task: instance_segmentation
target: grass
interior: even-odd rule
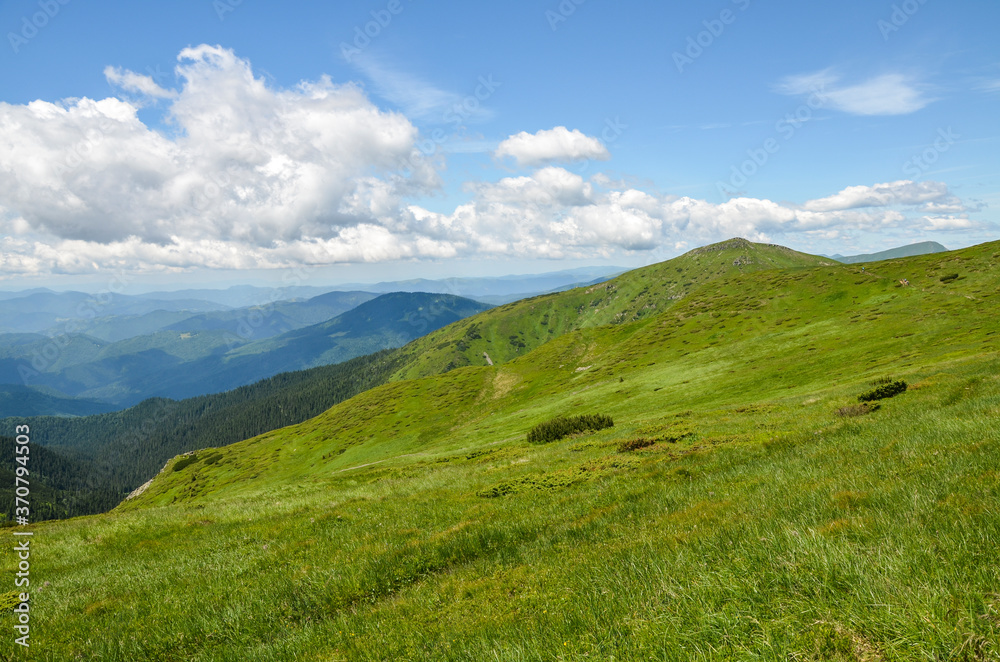
[[[305,423],[213,451],[200,451],[188,465],[161,474],[143,495],[106,515],[36,525],[32,563],[32,649],[14,653],[10,636],[0,644],[3,658],[125,660],[992,660],[1000,653],[1000,571],[994,561],[1000,535],[1000,428],[1000,362],[993,319],[997,243],[963,251],[866,265],[766,271],[708,280],[667,310],[629,323],[575,329],[497,367],[471,367],[377,387]],[[529,445],[524,435],[542,421],[594,412],[613,416],[615,427]],[[910,388],[861,415],[843,415],[872,384],[887,377],[906,381]],[[17,561],[6,545],[2,563],[9,572]]]
[[[777,246],[755,244],[742,239],[734,239],[693,250],[675,259],[631,271],[604,283],[560,293],[533,297],[509,304],[429,334],[408,346],[410,360],[397,373],[397,378],[414,378],[437,374],[455,367],[487,365],[484,352],[496,363],[504,363],[525,355],[541,345],[570,331],[632,322],[653,316],[667,309],[706,283],[721,281],[737,282],[744,276],[771,269],[798,269],[820,265],[834,265],[833,261]]]

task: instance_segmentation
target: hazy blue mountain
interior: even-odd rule
[[[47,288],[33,288],[28,290],[0,291],[0,300],[4,300],[23,297],[38,293],[54,293],[53,291]]]
[[[283,333],[328,320],[379,296],[373,293],[352,291],[344,292],[336,291],[322,294],[306,300],[279,301],[269,305],[206,313],[189,317],[165,327],[164,330],[188,331],[223,330],[248,341],[266,339]]]
[[[46,290],[0,299],[0,333],[20,332],[79,333],[92,320],[114,316],[138,316],[158,311],[183,311],[198,313],[228,309],[226,305],[190,298],[167,300],[150,299],[118,294],[103,296],[70,291],[57,293]]]
[[[39,333],[15,333],[11,334],[0,334],[0,383],[21,383],[24,381],[15,368],[15,377],[11,378],[4,362],[6,360],[26,365],[39,372],[59,370],[80,363],[86,363],[97,358],[100,352],[108,343],[82,334],[66,334],[53,338]]]
[[[306,300],[331,291],[334,287],[314,286],[263,287],[247,285],[239,285],[223,289],[189,289],[174,291],[158,291],[136,295],[136,298],[163,301],[194,299],[207,301],[231,308],[242,308],[265,305],[274,301]],[[365,289],[363,288],[338,288],[342,289]]]
[[[843,263],[863,263],[943,252],[948,252],[947,248],[936,242],[928,241],[908,245],[870,254],[863,254],[850,256],[834,255],[829,257]]]
[[[513,297],[522,298],[548,292],[570,289],[580,283],[593,281],[598,278],[600,283],[627,270],[619,267],[585,267],[540,274],[514,275],[498,277],[474,277],[452,278],[435,280],[423,279],[384,282],[372,284],[344,284],[336,289],[355,289],[373,292],[411,292],[444,293],[482,300],[488,297]],[[518,299],[506,299],[512,301]]]
[[[52,389],[68,397],[94,399],[124,407],[151,397],[185,398],[232,389],[283,372],[335,363],[380,350],[396,347],[457,320],[489,308],[487,304],[449,295],[420,293],[392,293],[370,300],[327,321],[260,340],[249,340],[223,328],[184,331],[168,330],[109,343],[83,335],[63,336],[51,362],[37,358],[52,349],[53,340],[36,334],[19,334],[0,337],[0,382]],[[314,305],[345,305],[348,299],[337,293]],[[16,409],[1,409],[0,416],[24,415]]]
[[[490,308],[488,304],[447,294],[413,293],[398,292],[383,295],[331,320],[243,346],[228,353],[224,359],[230,370],[239,370],[256,380],[280,370],[297,370],[336,363],[384,349],[397,347],[450,323]]]
[[[140,315],[120,315],[101,317],[87,321],[79,321],[73,326],[82,334],[109,342],[114,342],[134,337],[153,334],[180,324],[186,320],[204,315],[217,314],[224,314],[231,311],[220,311],[216,313],[197,313],[189,311],[175,311],[158,310]],[[58,335],[62,330],[59,325],[45,331],[50,335]]]
[[[271,337],[278,334],[327,320],[377,296],[367,292],[331,292],[306,300],[279,301],[262,306],[200,312],[194,311],[157,310],[139,315],[122,314],[97,317],[93,319],[81,318],[73,319],[71,325],[58,324],[43,331],[48,337],[64,334],[68,327],[73,333],[87,335],[110,343],[138,336],[150,335],[163,331],[198,331],[221,330],[243,337],[246,341]],[[189,299],[179,299],[166,303],[172,307],[179,301],[193,301]]]
[[[113,411],[116,407],[107,403],[92,400],[52,395],[40,390],[18,384],[1,384],[0,389],[0,417],[10,415],[9,412],[18,412],[17,416],[86,416]]]

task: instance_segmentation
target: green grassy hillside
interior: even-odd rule
[[[33,442],[87,463],[86,483],[112,491],[119,498],[110,503],[100,502],[106,510],[115,506],[130,492],[154,476],[167,460],[178,454],[213,446],[225,445],[285,426],[304,421],[357,394],[385,382],[398,365],[398,357],[391,351],[383,351],[334,365],[282,374],[231,391],[181,400],[151,399],[124,410],[82,417],[46,416],[0,419],[0,429],[13,429],[15,425],[28,424],[34,432]],[[90,514],[101,510],[68,510],[69,515]]]
[[[780,246],[756,244],[743,239],[733,239],[693,250],[677,258],[628,272],[612,280],[596,285],[527,299],[499,307],[485,314],[470,318],[465,324],[453,325],[430,334],[405,348],[410,359],[396,378],[411,378],[435,374],[456,367],[487,364],[484,353],[496,364],[507,362],[570,330],[636,321],[663,311],[704,283],[724,279],[737,285],[742,277],[759,271],[780,268],[790,269],[833,264],[831,260],[801,253]]]
[[[493,435],[515,434],[548,417],[554,408],[569,414],[593,401],[603,402],[607,413],[635,417],[644,410],[655,414],[684,391],[700,392],[709,384],[714,399],[738,401],[746,397],[748,384],[766,384],[770,394],[790,389],[808,394],[844,381],[851,383],[875,378],[886,372],[994,348],[1000,325],[983,320],[956,330],[955,315],[986,316],[993,305],[991,288],[996,281],[991,261],[968,259],[968,253],[946,261],[909,260],[882,264],[876,273],[847,267],[762,271],[746,277],[739,286],[721,279],[708,282],[693,296],[664,313],[634,324],[597,327],[571,332],[502,367],[465,369],[425,379],[396,382],[372,389],[303,424],[280,430],[226,449],[233,459],[244,452],[280,471],[294,470],[289,479],[300,481],[306,460],[288,464],[266,455],[283,449],[289,438],[304,448],[315,430],[316,446],[329,461],[315,465],[331,469],[425,447],[429,440],[439,445],[454,434],[463,439],[483,426],[470,425],[488,415]],[[145,498],[171,490],[171,478],[156,483]],[[503,383],[506,408],[486,398]],[[208,492],[220,489],[210,471],[193,482],[206,481]],[[239,471],[230,471],[240,489],[254,489]],[[197,492],[181,475],[175,477],[189,494]],[[258,477],[268,472],[251,464],[246,471]],[[942,283],[952,270],[961,270],[959,279]],[[898,286],[903,274],[910,274],[910,287]],[[509,428],[504,428],[506,409],[512,410]],[[440,393],[443,400],[438,408],[433,393]],[[573,397],[579,391],[588,391],[587,398]]]
[[[800,266],[705,276],[675,303],[622,324],[585,324],[493,367],[471,366],[373,388],[308,421],[223,448],[205,450],[173,460],[145,491],[110,514],[33,526],[47,553],[32,563],[32,580],[51,582],[32,595],[32,619],[60,627],[37,629],[33,659],[170,660],[790,660],[990,660],[1000,651],[1000,606],[995,551],[1000,534],[1000,431],[1000,361],[996,307],[1000,242],[954,252],[865,265]],[[543,444],[526,443],[530,428],[555,416],[610,414],[615,427]],[[906,380],[908,391],[862,408],[857,397],[887,378]],[[714,269],[721,250],[692,257]],[[17,560],[9,549],[2,564],[10,572]]]

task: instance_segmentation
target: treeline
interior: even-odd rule
[[[53,475],[75,475],[76,483],[68,482],[77,495],[72,509],[53,511],[55,518],[105,511],[115,506],[131,491],[154,476],[171,457],[188,451],[231,444],[276,429],[304,421],[357,394],[386,382],[404,359],[398,350],[385,350],[341,363],[303,371],[284,373],[231,391],[177,401],[159,398],[151,399],[123,411],[77,418],[41,417],[0,420],[0,431],[11,433],[15,424],[29,424],[32,431],[33,449],[52,451],[68,463],[53,469]]]
[[[0,522],[13,522],[15,514],[15,472],[17,467],[24,466],[29,472],[24,478],[28,481],[29,494],[26,499],[30,505],[29,522],[63,518],[106,511],[114,507],[120,501],[119,490],[105,482],[98,482],[96,474],[89,462],[66,457],[45,447],[32,444],[25,464],[17,464],[15,449],[15,437],[2,436],[0,440]]]

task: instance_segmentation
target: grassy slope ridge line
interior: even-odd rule
[[[291,480],[420,449],[431,439],[438,444],[488,429],[482,422],[488,416],[490,428],[523,438],[530,427],[554,416],[539,416],[554,401],[567,401],[554,415],[572,415],[597,410],[618,420],[623,416],[635,419],[640,403],[710,383],[717,396],[740,402],[749,376],[798,391],[827,388],[838,383],[881,376],[889,366],[907,367],[993,347],[996,329],[981,320],[956,331],[954,314],[986,316],[992,307],[992,265],[970,261],[974,248],[964,256],[958,251],[945,264],[962,263],[966,276],[961,294],[935,277],[948,266],[934,266],[925,278],[910,277],[910,287],[896,287],[898,279],[875,268],[862,273],[857,267],[843,266],[803,270],[768,270],[742,276],[738,288],[732,281],[714,280],[661,315],[630,324],[583,329],[565,334],[506,366],[459,369],[442,375],[385,384],[339,405],[311,420],[227,448],[234,458],[259,458],[264,464],[235,462],[224,471],[237,491],[253,489],[243,478],[264,476],[272,468],[284,471],[295,465]],[[696,361],[704,366],[691,387],[670,378],[676,368]],[[631,382],[640,377],[644,383],[662,369],[668,372],[651,393],[637,392]],[[498,409],[490,392],[524,405],[512,415]],[[277,462],[292,439],[300,462]],[[168,489],[168,482],[188,478],[177,476],[154,482],[148,497]],[[192,482],[213,484],[219,468],[198,475]],[[613,402],[608,410],[583,405],[594,399]],[[913,261],[885,267],[913,274]],[[586,391],[587,398],[566,398],[564,394]],[[644,406],[654,412],[663,407],[650,402]],[[431,393],[443,393],[440,408]],[[185,485],[186,494],[198,493],[192,485]],[[785,362],[773,362],[770,356],[785,356]]]
[[[614,279],[595,285],[558,293],[534,297],[502,306],[429,334],[405,347],[410,359],[397,373],[396,378],[411,378],[432,375],[457,367],[486,364],[484,352],[496,363],[504,363],[527,353],[544,343],[572,330],[635,321],[663,311],[705,283],[721,279],[737,282],[740,277],[763,270],[802,268],[837,264],[832,260],[802,253],[780,246],[753,243],[743,239],[732,239],[699,248],[671,260],[630,271]]]
[[[669,308],[628,323],[575,329],[499,366],[466,366],[433,376],[382,384],[308,421],[219,449],[158,477],[144,494],[106,515],[34,526],[47,551],[31,568],[51,584],[36,594],[33,616],[61,626],[38,632],[39,659],[326,660],[760,659],[764,660],[993,659],[1000,647],[995,550],[1000,533],[1000,432],[1000,359],[995,321],[1000,243],[944,254],[868,265],[766,270],[707,280]],[[593,412],[613,416],[615,427],[542,445],[527,444],[524,433],[540,421]],[[864,416],[837,416],[879,378],[904,379],[911,387]],[[12,571],[18,559],[7,549],[2,569]],[[630,439],[661,440],[633,450]]]

